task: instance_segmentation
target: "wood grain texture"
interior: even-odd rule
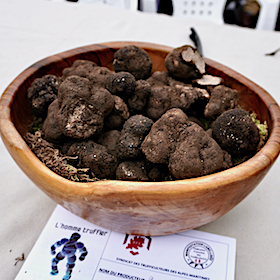
[[[134,42],[110,42],[108,43],[91,45],[64,52],[39,61],[21,73],[6,89],[0,101],[0,130],[3,141],[14,160],[28,177],[45,193],[55,201],[75,214],[95,224],[118,232],[153,236],[170,234],[195,228],[210,222],[222,216],[244,199],[254,189],[267,173],[279,154],[280,148],[280,109],[274,99],[264,90],[254,83],[230,69],[220,64],[205,58],[208,73],[222,77],[226,85],[239,90],[240,104],[246,108],[255,111],[262,121],[266,120],[269,126],[269,138],[265,146],[251,159],[233,168],[213,174],[197,178],[165,182],[140,182],[109,180],[90,183],[78,183],[69,181],[50,171],[31,151],[22,138],[32,118],[31,110],[27,100],[27,89],[35,78],[48,74],[61,75],[63,68],[71,66],[76,59],[87,59],[112,69],[112,62],[115,51],[124,46],[131,44],[139,46],[146,50],[152,58],[153,64],[153,70],[166,70],[164,62],[165,57],[172,48],[154,44]]]

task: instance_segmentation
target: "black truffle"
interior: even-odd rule
[[[197,50],[190,46],[186,45],[178,48],[173,49],[167,56],[165,60],[165,64],[168,71],[171,76],[177,79],[187,82],[201,77],[205,72],[205,64],[204,60],[200,54]]]
[[[256,152],[260,139],[259,131],[257,127],[250,116],[248,112],[242,109],[233,109],[225,112],[217,118],[212,127],[212,136],[222,148],[227,151],[231,154],[237,156],[244,156]]]
[[[130,159],[136,159],[141,157],[142,153],[140,148],[143,141],[145,137],[149,132],[153,123],[151,119],[141,115],[134,115],[127,120],[124,125],[120,136],[117,144],[118,150],[118,156],[121,160]]]
[[[47,114],[48,106],[57,98],[57,94],[60,83],[60,78],[54,75],[46,75],[41,78],[36,78],[28,89],[27,92],[28,98],[32,108],[33,114],[38,117],[45,117]]]
[[[129,72],[134,76],[136,80],[149,78],[148,77],[150,76],[152,68],[152,61],[148,53],[144,50],[143,49],[133,45],[129,45],[122,48],[117,51],[114,55],[113,67],[115,71],[115,72],[119,72],[123,71],[125,72]]]
[[[135,87],[135,79],[133,75],[128,72],[117,72],[119,73],[114,73],[108,76],[107,80],[106,81],[106,89],[108,90],[114,95],[120,96],[121,98],[126,100],[126,99],[130,97],[134,91]]]
[[[100,179],[107,178],[111,178],[114,174],[117,167],[117,160],[112,154],[108,153],[108,150],[102,145],[98,144],[91,140],[86,141],[74,142],[70,147],[66,155],[73,156],[78,156],[78,162],[77,166],[83,168],[90,168],[90,170],[96,177]]]

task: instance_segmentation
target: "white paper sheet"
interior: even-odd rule
[[[33,280],[37,279],[52,280],[70,279],[89,280],[127,279],[138,280],[164,280],[177,279],[234,280],[236,246],[236,239],[195,230],[192,230],[172,235],[156,237],[133,236],[113,232],[97,226],[74,215],[60,206],[57,206],[15,280]]]

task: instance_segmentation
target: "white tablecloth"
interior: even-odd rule
[[[280,47],[280,32],[259,31],[228,25],[219,25],[209,22],[174,18],[165,15],[149,14],[116,9],[111,7],[93,4],[82,4],[41,0],[0,0],[0,89],[1,93],[18,74],[33,63],[47,56],[73,48],[94,43],[113,41],[144,41],[176,47],[186,44],[194,45],[189,38],[190,27],[194,27],[200,36],[205,56],[226,65],[239,72],[265,89],[280,103],[280,53],[275,56],[264,56],[266,52],[271,52]],[[237,238],[236,273],[236,280],[257,279],[280,279],[279,263],[280,259],[280,163],[278,159],[268,174],[255,190],[235,208],[219,219],[200,228],[201,230]],[[16,165],[0,140],[0,222],[0,238],[1,242],[0,263],[1,279],[9,280],[14,279],[23,262],[15,263],[15,259],[23,254],[27,256],[52,212],[56,204],[35,186]]]

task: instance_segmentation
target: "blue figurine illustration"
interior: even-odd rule
[[[57,254],[56,255],[52,260],[52,270],[50,274],[52,275],[56,275],[59,273],[58,268],[58,263],[66,257],[67,257],[66,272],[65,276],[61,279],[66,280],[67,280],[71,278],[71,276],[73,269],[75,265],[76,258],[76,254],[77,250],[81,252],[81,254],[79,258],[80,261],[83,261],[88,253],[86,248],[83,243],[79,242],[76,242],[80,239],[81,235],[80,234],[75,232],[71,235],[70,239],[64,238],[59,241],[58,241],[53,245],[51,247],[51,254],[53,255]],[[60,247],[60,246],[64,245],[61,251],[56,254],[56,248]]]

